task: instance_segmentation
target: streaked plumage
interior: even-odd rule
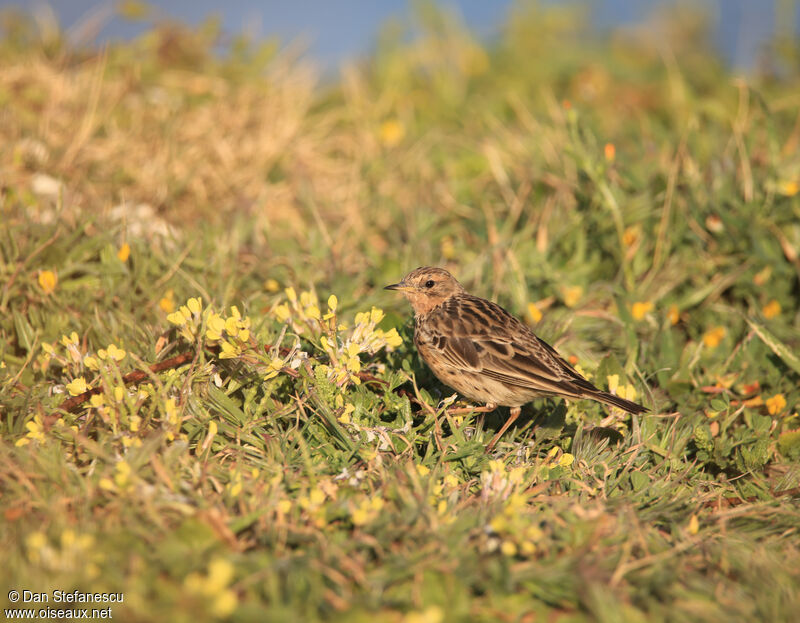
[[[511,416],[488,446],[492,447],[519,414],[522,405],[539,396],[559,396],[569,398],[587,398],[618,407],[630,413],[638,414],[647,410],[642,406],[598,389],[584,378],[549,345],[538,337],[523,323],[497,304],[469,294],[447,270],[433,267],[421,267],[408,274],[400,283],[385,288],[401,291],[411,303],[415,314],[415,344],[422,358],[441,381],[471,400],[485,403],[490,410],[498,405],[512,407]]]

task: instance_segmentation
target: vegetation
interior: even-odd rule
[[[416,37],[397,24],[386,26],[371,56],[318,87],[313,69],[287,49],[237,38],[222,45],[213,21],[195,29],[158,23],[136,40],[90,50],[28,18],[6,14],[0,48],[0,430],[1,586],[19,590],[123,592],[124,603],[111,607],[115,620],[356,621],[789,621],[800,609],[800,415],[800,176],[799,55],[786,43],[771,67],[748,79],[735,79],[708,47],[704,22],[691,13],[663,15],[654,30],[592,35],[579,9],[517,7],[498,41],[484,47],[445,12],[418,6]],[[635,418],[590,402],[534,401],[490,455],[483,447],[508,413],[449,415],[455,396],[434,379],[415,354],[408,304],[382,287],[420,264],[445,265],[473,292],[494,299],[527,321],[599,386],[645,403],[652,413]]]

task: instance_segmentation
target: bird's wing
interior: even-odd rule
[[[551,346],[533,334],[528,327],[493,302],[471,296],[462,296],[447,302],[439,309],[443,316],[438,323],[428,323],[440,327],[431,343],[445,360],[453,366],[470,371],[479,371],[486,376],[507,384],[548,393],[578,396],[586,392],[597,392],[596,388],[571,367]]]

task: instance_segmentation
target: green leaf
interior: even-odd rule
[[[24,316],[15,310],[13,313],[18,343],[29,353],[30,353],[35,342],[35,331],[33,328]]]
[[[746,317],[745,318],[747,323],[764,344],[766,344],[773,352],[777,356],[788,366],[798,374],[800,374],[800,359],[782,342],[771,333],[762,325]]]
[[[247,419],[244,413],[236,402],[213,384],[209,384],[208,391],[209,397],[212,405],[223,414],[224,417],[232,423],[242,425]]]
[[[727,410],[729,405],[728,401],[722,398],[715,398],[710,402],[710,406],[712,410],[719,412]]]
[[[800,460],[800,430],[795,430],[793,431],[788,431],[781,434],[778,439],[778,449],[782,455],[791,460]]]
[[[635,471],[630,473],[630,479],[633,490],[637,492],[649,486],[650,482],[650,478],[646,474],[639,471]]]

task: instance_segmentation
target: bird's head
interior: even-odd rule
[[[440,305],[453,296],[463,293],[464,289],[458,281],[446,270],[435,267],[420,267],[407,274],[399,283],[388,285],[383,289],[401,291],[409,301],[416,315],[423,315]]]

